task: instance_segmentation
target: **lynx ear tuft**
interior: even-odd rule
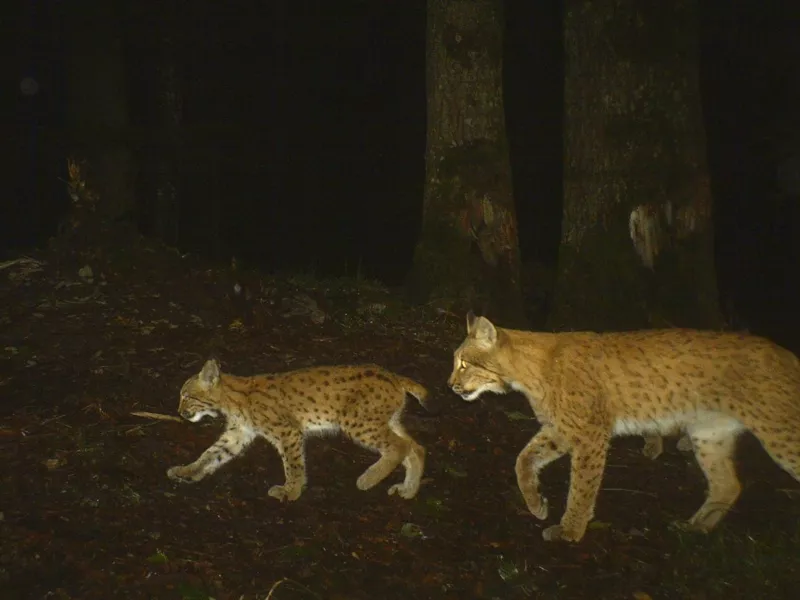
[[[220,377],[220,366],[216,359],[207,360],[202,369],[199,376],[199,380],[203,387],[208,388],[215,386],[218,382]]]
[[[467,333],[470,334],[474,326],[475,321],[476,317],[473,311],[470,309],[466,316]]]
[[[491,347],[496,343],[497,337],[497,332],[495,326],[485,317],[481,316],[474,319],[469,333],[479,342],[486,347]]]

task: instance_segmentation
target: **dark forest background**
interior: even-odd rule
[[[127,215],[145,235],[160,235],[168,244],[226,262],[235,257],[264,271],[300,271],[323,275],[361,275],[399,286],[408,272],[421,222],[425,140],[425,1],[419,0],[311,2],[306,0],[148,3],[126,1],[13,0],[2,20],[3,92],[0,98],[5,144],[3,181],[10,184],[3,195],[0,216],[0,249],[7,256],[46,242],[55,232],[69,204],[63,182],[69,146],[66,55],[69,39],[103,33],[122,43],[131,146],[137,168],[133,182],[136,208]],[[702,87],[714,200],[718,276],[724,312],[733,324],[780,338],[797,323],[797,262],[800,258],[800,54],[797,2],[702,2]],[[559,2],[506,1],[505,100],[523,262],[528,273],[555,268],[560,234],[563,96],[562,6]],[[167,235],[155,226],[153,173],[147,162],[165,151],[157,73],[163,66],[166,38],[182,97],[181,142],[173,152],[180,212]],[[28,75],[40,84],[37,95],[22,94],[19,83]]]

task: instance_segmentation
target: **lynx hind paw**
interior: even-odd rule
[[[582,539],[583,535],[576,535],[568,532],[561,524],[548,527],[543,530],[542,534],[544,541],[578,542]]]
[[[560,525],[554,525],[543,529],[542,536],[545,541],[560,541],[562,538],[562,529]]]
[[[404,499],[411,499],[415,497],[419,489],[411,486],[407,486],[403,484],[394,484],[388,488],[388,494],[391,495],[397,494]]]
[[[670,522],[669,527],[671,530],[682,533],[700,534],[700,535],[709,533],[709,530],[692,522],[691,520],[677,520]]]
[[[276,485],[269,488],[268,495],[282,502],[289,502],[297,500],[301,494],[303,488],[297,487],[290,487],[283,485]]]
[[[167,469],[167,475],[171,480],[184,483],[193,483],[199,480],[200,478],[195,476],[191,471],[184,466],[175,466]]]
[[[644,446],[642,449],[642,454],[647,458],[654,460],[658,458],[664,451],[664,443],[660,437],[656,437],[652,438],[645,438],[644,442]]]

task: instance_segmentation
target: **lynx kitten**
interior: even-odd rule
[[[743,334],[682,329],[638,331],[602,334],[586,332],[538,333],[497,328],[487,319],[467,315],[467,337],[454,354],[454,367],[448,383],[454,392],[471,402],[487,391],[501,394],[514,390],[524,393],[542,426],[516,460],[517,482],[532,515],[545,520],[549,507],[539,491],[539,472],[563,454],[570,454],[571,472],[567,506],[560,524],[543,530],[545,540],[580,541],[593,515],[612,435],[660,435],[682,430],[688,434],[696,457],[708,480],[706,501],[688,522],[688,527],[707,533],[716,526],[737,500],[741,489],[732,460],[738,433],[749,429],[779,465],[800,482],[800,360],[789,351],[763,338]]]
[[[192,464],[172,467],[166,472],[172,480],[195,482],[210,474],[239,454],[259,435],[275,446],[283,462],[286,484],[270,487],[269,495],[281,501],[295,501],[307,483],[304,447],[305,438],[314,434],[341,432],[363,446],[379,452],[381,457],[359,477],[356,484],[360,490],[368,490],[383,480],[401,463],[406,467],[404,483],[391,485],[388,492],[409,500],[417,494],[424,469],[425,450],[408,435],[401,422],[407,392],[424,404],[428,392],[424,387],[411,380],[374,365],[308,368],[289,372],[241,377],[222,373],[216,360],[208,360],[199,374],[189,378],[181,388],[179,412],[182,417],[196,423],[206,416],[223,415],[227,425],[219,439]]]

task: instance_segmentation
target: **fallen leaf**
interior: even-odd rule
[[[157,550],[157,551],[146,559],[148,563],[153,564],[165,564],[169,562],[168,558],[161,550]]]
[[[49,470],[53,470],[62,466],[67,462],[62,458],[59,457],[47,459],[43,461],[43,465]]]
[[[447,474],[457,478],[462,478],[467,477],[467,473],[465,471],[448,466],[446,466],[445,471]]]
[[[400,534],[405,537],[410,538],[415,538],[424,537],[422,530],[418,525],[412,523],[404,523],[400,530]]]

